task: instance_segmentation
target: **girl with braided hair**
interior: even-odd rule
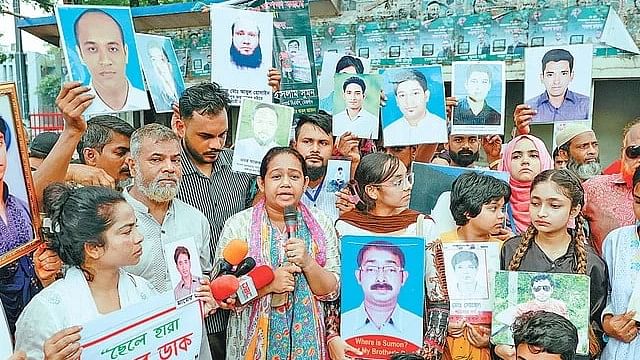
[[[501,268],[505,270],[520,271],[585,274],[590,276],[590,326],[589,337],[590,358],[597,357],[602,347],[602,338],[601,315],[605,306],[609,283],[606,267],[603,261],[588,244],[583,224],[585,223],[581,210],[584,205],[584,192],[580,180],[567,170],[546,170],[535,177],[532,183],[530,192],[531,196],[529,211],[531,218],[531,224],[521,236],[517,236],[504,243],[501,256]],[[502,345],[496,347],[496,354],[504,359],[512,359],[515,352],[512,347]],[[576,359],[588,359],[577,355]],[[574,224],[575,228],[569,227]]]

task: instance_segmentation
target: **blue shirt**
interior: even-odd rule
[[[564,100],[559,108],[555,107],[550,103],[547,91],[534,98],[527,101],[527,104],[538,112],[531,121],[535,123],[546,123],[558,121],[579,120],[585,120],[589,118],[590,97],[567,90]]]

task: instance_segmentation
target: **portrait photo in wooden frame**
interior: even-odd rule
[[[0,268],[33,251],[39,244],[37,233],[40,226],[39,206],[38,208],[36,193],[32,179],[27,147],[27,138],[26,131],[22,122],[16,87],[14,83],[0,83],[0,111],[3,142],[0,152],[0,180],[2,188],[2,198],[7,220],[1,219],[2,234],[0,234]],[[19,240],[29,238],[29,240]]]

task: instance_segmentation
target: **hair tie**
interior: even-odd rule
[[[350,202],[356,205],[363,202],[360,196],[359,195],[359,186],[358,182],[354,179],[350,180],[348,185],[351,191],[350,190],[349,200]]]

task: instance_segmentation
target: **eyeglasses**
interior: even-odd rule
[[[407,173],[404,177],[395,179],[389,183],[376,184],[372,184],[372,185],[377,186],[386,186],[390,187],[403,188],[403,189],[413,185],[414,181],[414,172],[409,172],[411,173]]]
[[[381,271],[383,275],[395,275],[402,271],[402,268],[398,266],[393,265],[379,266],[370,265],[366,265],[366,266],[360,268],[360,270],[365,272],[365,274],[370,275],[377,275],[381,273]]]
[[[534,292],[540,292],[542,290],[546,291],[544,292],[549,292],[551,290],[551,286],[547,285],[542,285],[544,286],[534,286],[533,289]]]
[[[632,159],[636,159],[640,157],[640,145],[630,145],[632,146],[627,146],[624,151],[627,158]]]

